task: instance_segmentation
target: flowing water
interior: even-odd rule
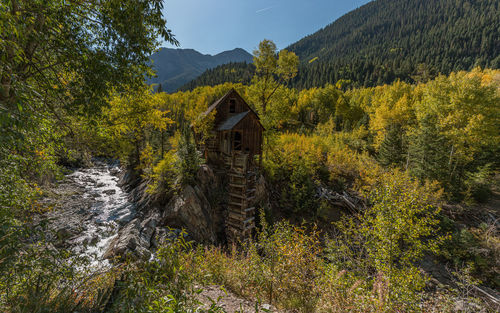
[[[126,192],[118,185],[120,169],[117,163],[112,163],[96,162],[94,167],[83,169],[79,169],[66,177],[76,184],[84,188],[82,197],[88,201],[90,205],[88,212],[85,212],[86,218],[82,222],[82,232],[71,240],[76,253],[88,256],[91,258],[92,265],[108,265],[107,260],[103,260],[103,256],[111,241],[117,236],[120,226],[125,224],[133,219],[136,213],[134,205],[128,201]]]

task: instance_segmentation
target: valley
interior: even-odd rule
[[[60,313],[313,312],[498,312],[500,308],[500,136],[499,1],[439,0],[371,0],[293,44],[283,43],[283,37],[325,16],[349,6],[340,2],[317,1],[313,5],[295,0],[245,3],[225,0],[216,3],[167,1],[109,0],[95,2],[10,1],[0,4],[0,312]],[[174,49],[184,42],[194,42],[199,51],[220,51],[229,46],[255,47],[251,54],[239,48],[207,56],[193,49]],[[256,32],[262,37],[258,44],[250,42]],[[225,32],[216,34],[212,31],[223,26]],[[265,38],[276,33],[276,41]]]

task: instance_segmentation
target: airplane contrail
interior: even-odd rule
[[[255,13],[261,13],[267,11],[276,7],[276,5],[274,6],[272,6],[257,10]]]

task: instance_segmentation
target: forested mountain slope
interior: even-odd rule
[[[220,65],[212,69],[209,69],[199,76],[178,89],[181,91],[191,90],[199,86],[214,86],[228,82],[247,84],[249,84],[255,72],[255,67],[252,63],[240,62],[234,62],[236,63],[231,63]]]
[[[301,74],[296,79],[295,84],[304,87],[332,82],[341,79],[351,79],[359,84],[367,86],[390,82],[398,78],[408,80],[424,69],[431,74],[439,72],[447,74],[455,70],[468,70],[475,66],[498,68],[500,64],[500,13],[498,0],[478,1],[472,0],[377,0],[369,3],[345,15],[323,29],[286,48],[297,53],[304,65]],[[419,68],[419,64],[426,64]]]
[[[297,77],[291,82],[292,86],[302,89],[336,82],[342,79],[351,80],[355,86],[373,86],[392,82],[398,79],[410,82],[426,80],[440,73],[446,74],[458,70],[469,70],[476,66],[491,68],[500,68],[500,1],[496,0],[478,1],[474,0],[378,0],[369,3],[343,16],[331,24],[313,34],[308,36],[286,48],[299,56],[301,63]],[[203,74],[200,78],[187,85],[191,88],[209,83],[209,78],[220,83],[226,81],[235,82],[234,77],[227,75],[229,71],[227,66]],[[235,69],[241,70],[244,65],[238,65]],[[252,69],[247,65],[247,71]]]
[[[229,51],[225,51],[216,55],[204,55],[193,49],[175,49],[163,48],[151,56],[153,63],[153,68],[156,72],[157,76],[148,81],[152,84],[161,84],[163,90],[169,92],[174,91],[191,80],[202,74],[205,70],[213,68],[222,64],[233,62],[252,62],[252,56],[246,51],[240,48]]]

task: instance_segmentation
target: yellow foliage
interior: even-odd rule
[[[115,93],[109,100],[109,107],[104,112],[107,117],[116,136],[121,136],[133,133],[136,135],[140,133],[146,128],[151,128],[159,130],[165,130],[167,125],[174,122],[167,116],[170,111],[160,110],[159,106],[162,95],[158,94],[152,94],[150,90],[144,88],[136,90],[128,90],[127,92],[119,94]]]
[[[415,120],[415,115],[414,111],[415,103],[415,98],[419,95],[413,92],[414,87],[408,84],[399,81],[393,84],[373,88],[372,105],[369,109],[370,115],[370,129],[375,136],[374,145],[378,149],[386,134],[387,128],[391,125],[401,125],[410,126],[414,124]]]
[[[500,142],[500,80],[495,77],[500,77],[500,70],[482,70],[477,68],[469,72],[458,72],[445,76],[441,75],[434,80],[420,87],[422,91],[422,97],[415,105],[417,118],[421,119],[428,115],[436,116],[442,133],[453,144],[450,162],[454,160],[461,162],[471,161],[475,153],[485,146],[498,146]]]

